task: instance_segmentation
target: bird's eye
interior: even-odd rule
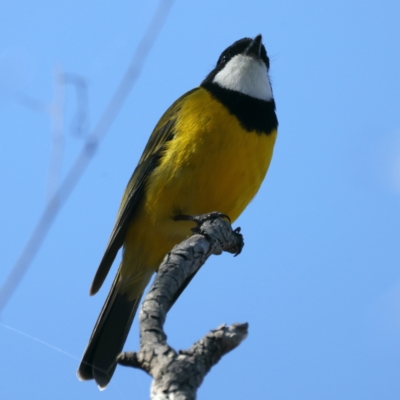
[[[224,64],[228,61],[230,57],[229,54],[224,54],[226,55],[221,56],[220,61],[219,59],[218,65]]]

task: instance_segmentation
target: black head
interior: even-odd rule
[[[215,67],[204,80],[203,83],[208,82],[212,82],[216,74],[223,69],[228,62],[235,56],[240,54],[247,55],[257,58],[263,61],[269,71],[270,63],[265,47],[262,43],[262,35],[260,34],[253,39],[249,38],[244,38],[237,41],[223,51],[220,56]]]
[[[223,51],[218,60],[217,66],[226,64],[234,55],[243,54],[252,55],[255,57],[259,57],[266,65],[269,70],[269,59],[267,55],[266,49],[262,43],[262,35],[257,35],[254,39],[248,38],[244,38],[237,41]]]
[[[275,112],[275,103],[269,77],[269,60],[265,48],[262,43],[262,38],[260,34],[253,39],[245,38],[237,41],[222,52],[215,67],[200,85],[220,102],[225,105],[231,114],[235,115],[246,130],[269,134],[275,130],[278,124]]]

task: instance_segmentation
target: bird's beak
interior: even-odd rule
[[[244,53],[244,54],[249,55],[251,55],[259,57],[261,52],[262,39],[262,35],[260,34],[254,38],[246,49]]]

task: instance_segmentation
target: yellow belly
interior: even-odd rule
[[[179,214],[201,214],[217,211],[227,214],[232,221],[236,220],[257,192],[267,172],[271,159],[277,131],[266,134],[245,131],[236,118],[232,115],[203,88],[189,96],[179,112],[180,116],[176,123],[176,135],[167,145],[159,165],[149,177],[142,206],[130,228],[125,243],[124,265],[133,262],[138,263],[147,268],[157,269],[164,255],[177,243],[190,234],[190,227],[193,223],[172,220],[173,216]]]

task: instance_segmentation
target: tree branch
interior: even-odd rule
[[[236,254],[240,253],[243,243],[243,239],[239,228],[233,231],[229,223],[220,218],[197,222],[199,227],[195,229],[196,234],[190,237],[175,247],[165,258],[159,269],[155,280],[144,300],[139,317],[140,325],[140,350],[136,353],[129,352],[120,354],[118,361],[119,364],[140,369],[147,372],[154,378],[151,389],[151,399],[164,400],[170,399],[179,400],[195,399],[197,390],[209,370],[227,353],[239,345],[247,336],[248,324],[234,324],[230,326],[222,325],[209,333],[187,350],[177,352],[166,343],[166,335],[163,328],[167,313],[176,299],[176,294],[180,294],[183,287],[212,254],[218,255],[225,251]]]

